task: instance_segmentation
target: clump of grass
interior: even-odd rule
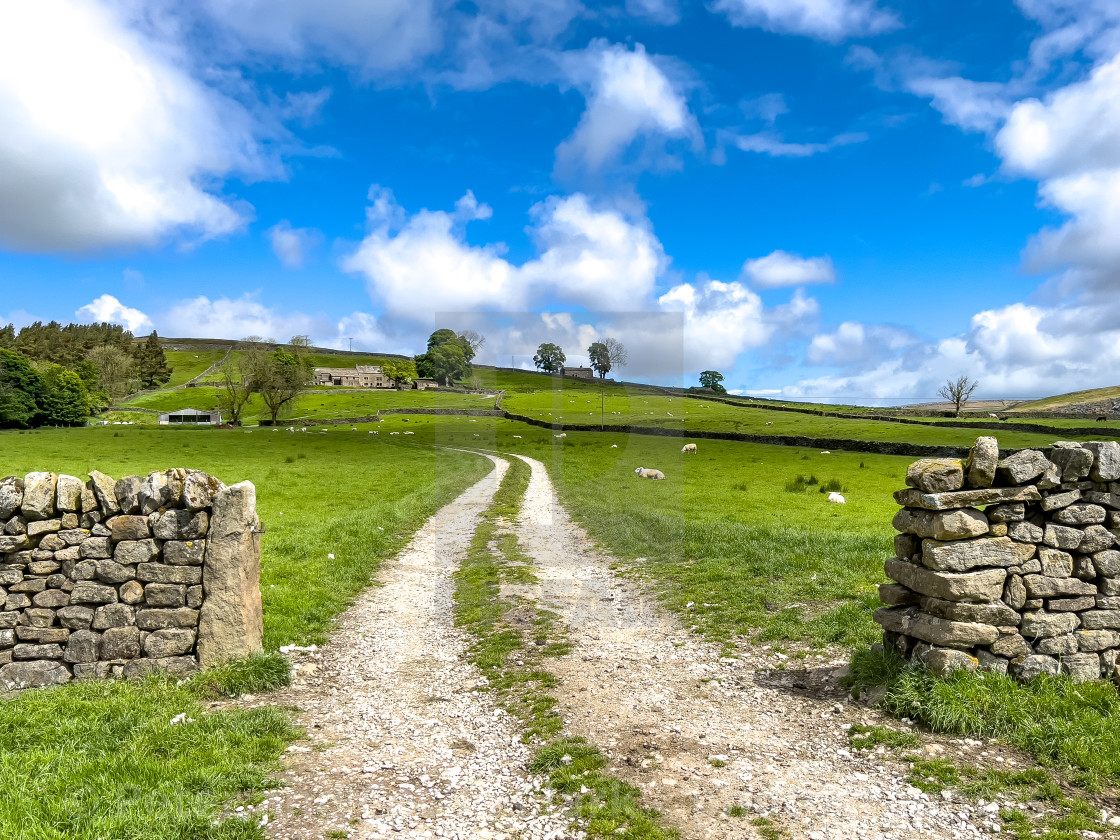
[[[291,671],[288,659],[278,652],[256,654],[244,659],[229,661],[200,672],[189,681],[191,688],[201,696],[226,696],[235,697],[245,694],[272,691],[290,684]]]
[[[878,686],[886,689],[880,705],[891,713],[926,724],[932,731],[976,738],[1001,738],[1031,755],[1042,764],[1085,775],[1093,784],[1120,782],[1120,692],[1108,681],[1075,684],[1063,676],[1042,676],[1024,685],[994,672],[969,673],[962,670],[938,678],[922,666],[907,662],[889,648],[859,651],[852,657],[850,682],[856,691]]]
[[[921,739],[912,732],[881,726],[871,726],[856,724],[849,727],[849,745],[855,749],[868,750],[881,745],[892,748],[900,748],[913,749],[921,746]]]
[[[658,811],[640,806],[641,792],[636,787],[603,773],[609,762],[601,751],[579,736],[558,740],[538,750],[530,764],[530,771],[548,776],[550,786],[562,793],[579,795],[578,813],[587,827],[587,833],[593,837],[625,837],[643,840],[673,840],[679,837],[677,830],[661,826]]]
[[[741,481],[732,485],[732,489],[740,491],[744,491],[748,490],[748,485],[745,481]]]
[[[282,752],[299,734],[282,710],[271,708],[206,712],[189,683],[176,683],[166,677],[154,676],[141,681],[79,681],[48,690],[26,692],[0,704],[0,830],[5,836],[89,840],[111,837],[142,837],[146,840],[264,840],[255,818],[221,819],[225,804],[232,799],[250,800],[276,784],[270,777]]]
[[[830,492],[842,492],[844,488],[842,482],[839,480],[834,478],[828,480],[820,485],[819,492],[823,493]]]

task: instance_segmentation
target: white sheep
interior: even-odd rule
[[[617,445],[618,444],[613,444],[608,448],[618,448]]]
[[[562,433],[560,434],[554,435],[554,438],[561,439],[566,438],[566,433]]]
[[[830,492],[827,497],[827,501],[831,503],[842,504],[846,503],[844,496],[839,493],[835,492]]]
[[[773,424],[773,422],[772,421],[768,421],[764,424],[767,426],[772,426]]]
[[[820,452],[821,455],[830,455],[831,453],[830,451],[826,450]]]
[[[518,435],[512,435],[513,439],[522,439],[522,436]]]
[[[664,474],[659,470],[650,468],[639,467],[635,469],[635,473],[640,477],[655,480],[664,480],[665,478]]]
[[[698,452],[696,443],[688,443],[683,446],[681,452],[684,453],[694,453]]]
[[[415,433],[411,431],[406,431],[402,434],[407,435],[414,435]]]
[[[393,431],[389,433],[391,434],[389,435],[399,435],[400,433],[401,432]]]
[[[988,414],[989,418],[990,418],[998,420],[999,418],[1000,417],[996,414],[994,413],[990,413]]]

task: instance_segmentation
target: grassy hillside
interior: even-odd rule
[[[1010,412],[1039,411],[1045,411],[1058,409],[1069,406],[1083,404],[1115,401],[1120,400],[1120,386],[1103,388],[1069,393],[1018,404]]]
[[[167,361],[172,370],[172,377],[165,387],[173,387],[184,384],[196,377],[212,365],[221,360],[227,353],[223,350],[199,350],[198,352],[173,350],[165,351]]]

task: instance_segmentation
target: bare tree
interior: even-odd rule
[[[628,362],[628,354],[625,347],[619,340],[609,337],[601,339],[601,343],[606,347],[611,368],[618,368],[625,367]]]
[[[469,346],[472,352],[472,357],[477,354],[484,344],[486,340],[484,336],[473,330],[463,330],[457,333],[457,336]]]
[[[938,391],[939,396],[954,404],[956,417],[959,417],[963,408],[979,385],[978,381],[971,380],[968,376],[962,376],[955,380],[948,380]]]
[[[249,348],[228,359],[219,367],[218,372],[220,377],[218,391],[219,407],[227,414],[230,424],[236,426],[241,425],[242,416],[254,392],[254,373],[260,369],[262,360],[267,352],[260,348]]]

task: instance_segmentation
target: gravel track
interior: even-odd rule
[[[728,809],[738,804],[754,816],[769,816],[793,838],[923,838],[958,838],[980,836],[972,805],[929,798],[905,782],[903,765],[850,754],[847,742],[847,726],[868,719],[869,711],[851,704],[836,683],[836,665],[814,671],[778,671],[773,656],[757,649],[722,658],[720,648],[687,631],[648,596],[610,570],[611,559],[597,549],[560,504],[542,463],[522,456],[532,469],[518,530],[522,547],[533,559],[540,582],[536,594],[542,606],[559,612],[570,626],[573,652],[547,665],[562,682],[557,691],[568,733],[582,735],[612,754],[612,772],[643,789],[643,803],[660,810],[685,838],[757,838],[749,819],[728,816]]]
[[[509,463],[503,460],[488,455],[496,469],[433,516],[395,560],[384,564],[377,584],[342,616],[332,640],[323,650],[296,654],[296,678],[290,688],[266,700],[299,707],[297,721],[311,737],[290,749],[281,778],[286,786],[254,810],[274,813],[268,832],[274,838],[324,838],[329,831],[353,838],[457,838],[461,840],[547,839],[568,837],[568,817],[543,808],[542,781],[526,772],[531,750],[519,742],[520,728],[478,687],[483,681],[476,667],[467,660],[465,635],[453,626],[453,574]]]

